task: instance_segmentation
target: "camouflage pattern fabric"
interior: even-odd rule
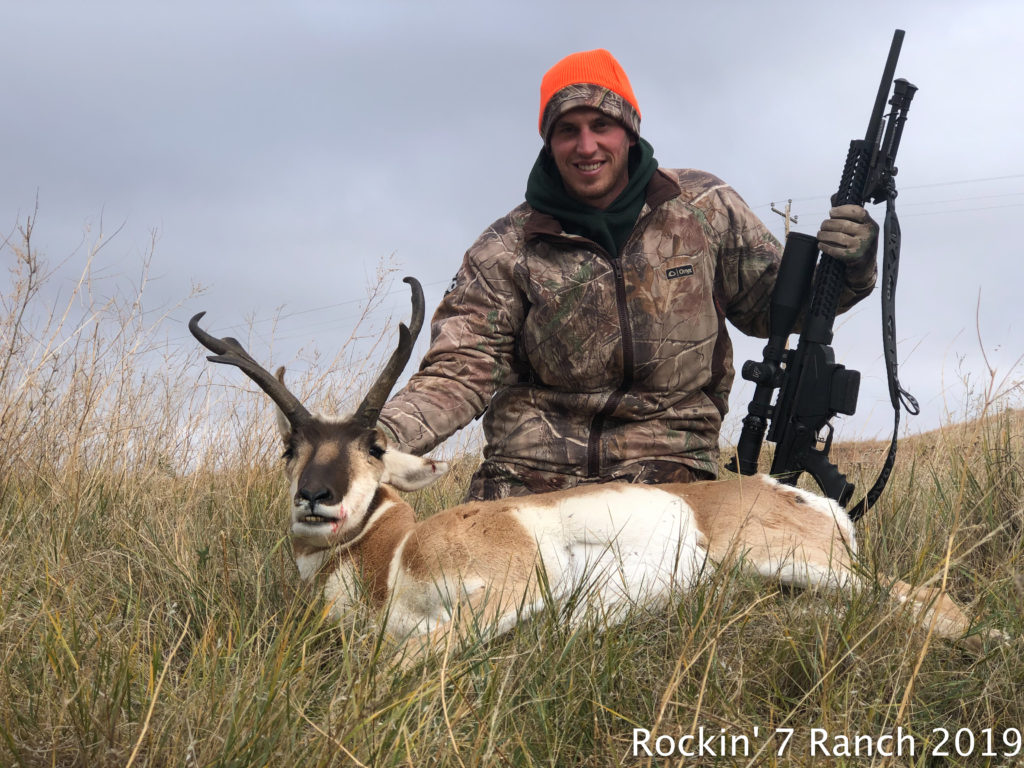
[[[596,109],[616,120],[635,136],[639,136],[640,116],[630,103],[617,93],[605,87],[586,83],[568,85],[556,92],[545,107],[542,118],[540,132],[546,143],[549,139],[552,127],[559,117],[574,109],[585,107]]]
[[[659,169],[648,186],[647,199],[637,224],[617,259],[589,240],[564,233],[556,220],[523,204],[492,225],[468,251],[452,285],[432,319],[432,343],[420,369],[381,412],[380,422],[404,450],[424,454],[481,414],[486,442],[483,462],[469,494],[491,498],[615,479],[652,482],[718,475],[719,433],[734,375],[731,345],[725,319],[748,335],[767,336],[767,312],[780,258],[780,245],[730,185],[702,171]],[[868,295],[874,284],[874,258],[849,273],[841,311]]]

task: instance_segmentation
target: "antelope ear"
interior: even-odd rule
[[[283,412],[279,407],[275,407],[276,424],[280,435],[283,441],[287,444],[290,439],[292,431],[292,426]],[[284,386],[285,366],[280,366],[275,373],[277,380]]]
[[[384,469],[380,482],[388,484],[401,491],[412,491],[421,489],[433,483],[448,471],[449,466],[447,462],[438,461],[401,452],[391,449],[387,449],[382,458]]]

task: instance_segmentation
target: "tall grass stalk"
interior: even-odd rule
[[[358,611],[339,626],[327,621],[321,602],[298,582],[285,533],[286,502],[269,406],[258,392],[211,374],[198,347],[162,312],[143,310],[144,274],[134,294],[120,293],[84,269],[81,280],[60,300],[32,246],[32,219],[3,248],[10,267],[0,321],[0,766],[491,766],[940,764],[929,755],[942,728],[974,735],[972,756],[942,758],[941,765],[1011,765],[1020,760],[1002,737],[1024,727],[1024,665],[1020,641],[1024,600],[1024,419],[999,392],[987,392],[970,420],[905,441],[889,490],[859,527],[862,569],[883,583],[893,576],[944,584],[988,626],[999,626],[1014,639],[977,657],[934,637],[887,600],[881,587],[843,595],[786,592],[734,569],[711,572],[694,590],[656,611],[638,610],[622,626],[568,628],[553,608],[490,644],[448,645],[440,657],[412,670],[396,671],[392,645],[368,611]],[[329,408],[344,407],[369,372],[343,348],[293,382],[294,389]],[[838,759],[811,756],[812,727],[836,736],[883,735],[901,727],[917,741],[916,755]],[[677,740],[700,730],[726,739],[726,754],[692,758],[633,755],[634,728]],[[466,457],[443,482],[412,497],[422,516],[461,500],[473,460]],[[840,446],[849,462],[872,466],[877,445]],[[986,729],[992,729],[997,757],[984,757]],[[338,369],[355,382],[352,392],[338,389]],[[776,728],[794,730],[782,755]],[[727,748],[733,736],[748,738],[748,749]]]

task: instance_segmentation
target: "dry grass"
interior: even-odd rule
[[[784,593],[737,573],[721,572],[661,612],[641,613],[604,633],[567,631],[552,614],[527,623],[507,637],[403,674],[387,673],[387,646],[369,615],[355,615],[342,628],[325,623],[319,601],[299,587],[284,533],[285,503],[270,412],[261,396],[211,377],[198,348],[160,318],[143,314],[137,296],[104,296],[88,277],[57,311],[41,299],[46,271],[31,252],[31,222],[5,251],[13,265],[0,319],[0,763],[5,766],[683,765],[682,758],[631,757],[633,728],[675,738],[696,732],[749,739],[745,756],[688,758],[685,765],[1005,765],[1024,718],[1022,635],[1024,524],[1024,436],[1021,414],[989,396],[973,420],[902,442],[899,466],[883,499],[860,525],[865,570],[945,583],[988,626],[1000,626],[1016,639],[976,657],[934,638],[872,590],[848,596]],[[815,726],[835,735],[880,737],[900,727],[916,739],[916,754],[896,758],[812,759],[810,739]],[[414,497],[423,515],[459,500],[466,485],[468,460],[451,479]],[[938,727],[975,736],[971,757],[930,758]],[[308,393],[346,360],[324,362],[296,385]],[[873,470],[873,445],[836,447],[841,466],[867,455]],[[986,730],[991,728],[993,757],[985,758]],[[780,757],[783,729],[794,733]]]

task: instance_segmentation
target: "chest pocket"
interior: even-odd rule
[[[624,255],[633,269],[632,281],[627,278],[628,303],[634,341],[636,386],[647,392],[680,396],[702,387],[710,375],[718,332],[718,325],[713,294],[715,272],[713,259],[709,258],[707,241],[696,217],[666,214],[652,218],[645,238],[635,251]]]

